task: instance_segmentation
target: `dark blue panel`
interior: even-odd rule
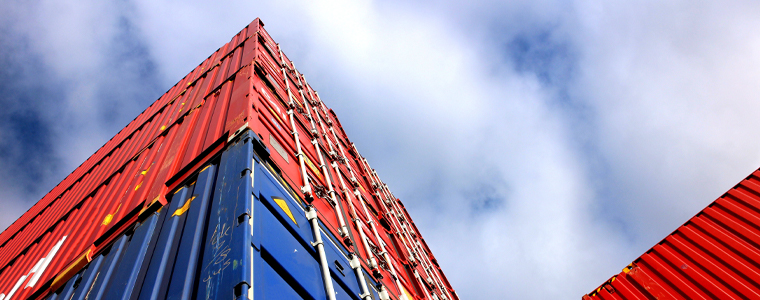
[[[338,249],[335,244],[330,241],[328,236],[323,233],[323,236],[325,252],[332,276],[338,283],[335,287],[336,292],[339,292],[339,286],[354,298],[358,300],[358,296],[361,292],[358,279],[355,275],[355,272],[350,267],[349,261],[347,259]],[[342,270],[338,267],[342,267]]]
[[[180,226],[184,224],[184,218],[185,214],[180,209],[188,199],[189,192],[189,188],[182,188],[172,196],[172,198],[167,210],[163,213],[167,215],[156,243],[156,247],[145,275],[140,293],[139,300],[155,300],[164,298],[169,281],[171,269],[173,265],[181,232],[179,234],[177,229],[181,230]]]
[[[249,223],[251,215],[252,181],[251,176],[253,160],[253,150],[252,139],[257,137],[249,130],[241,136],[239,140],[222,154],[209,216],[209,223],[204,246],[203,260],[197,294],[197,299],[232,299],[238,296],[246,296],[247,290],[251,283],[251,227]],[[245,289],[238,289],[241,295],[236,295],[235,288],[245,284]]]
[[[288,300],[315,299],[307,295],[302,296],[297,292],[266,262],[262,259],[260,255],[256,254],[254,256],[255,273],[254,278],[256,284],[254,291],[254,299],[261,300]],[[317,299],[325,299],[323,291],[323,297]]]
[[[351,294],[348,290],[346,290],[345,286],[340,284],[333,277],[333,286],[336,294],[335,296],[336,300],[352,300],[359,299],[358,294],[356,295]]]
[[[301,241],[306,243],[312,239],[311,227],[298,203],[285,191],[262,165],[257,164],[255,170],[254,193],[259,196],[259,199],[270,208],[275,215],[280,219],[282,223],[300,236]],[[274,201],[275,198],[284,199],[298,225],[294,224],[290,218]]]
[[[308,297],[313,297],[317,299],[324,299],[324,288],[317,256],[314,249],[309,243],[313,239],[310,224],[294,199],[288,195],[267,170],[262,166],[257,164],[255,170],[254,191],[259,196],[254,203],[255,220],[254,233],[254,244],[262,251],[262,255],[281,275],[295,290],[309,293]],[[327,236],[323,235],[324,244],[330,270],[335,282],[334,287],[337,299],[357,299],[360,292],[359,281],[344,254],[348,251],[333,244]],[[277,203],[273,199],[284,199],[297,223],[296,225]],[[343,270],[338,269],[337,264],[341,265]],[[255,286],[259,287],[261,283],[257,282]]]
[[[105,256],[105,260],[102,265],[101,270],[93,286],[88,299],[98,300],[102,298],[105,288],[111,277],[127,243],[128,238],[125,234],[118,239]]]
[[[203,234],[206,227],[207,212],[213,189],[216,175],[216,166],[212,165],[207,168],[199,174],[193,193],[196,198],[191,204],[187,216],[186,224],[183,231],[172,276],[167,295],[167,300],[182,300],[191,299],[194,288],[196,269],[204,238]]]
[[[161,214],[155,214],[149,217],[139,226],[135,230],[127,247],[123,256],[113,274],[103,299],[119,299],[124,300],[136,298],[137,293],[133,293],[136,283],[140,282],[140,272],[145,258],[151,248],[151,241],[155,235],[154,232],[160,230],[157,225],[164,215],[163,211]]]
[[[54,293],[50,295],[46,298],[44,299],[47,300],[56,300],[58,296],[58,294]]]
[[[79,285],[79,286],[71,299],[74,300],[82,300],[89,295],[92,286],[98,273],[101,264],[103,260],[103,256],[99,255],[89,264],[87,268],[84,272],[82,276],[82,280]]]
[[[307,248],[294,237],[268,209],[264,207],[259,201],[255,201],[255,227],[261,249],[265,258],[271,257],[270,263],[285,273],[281,276],[292,277],[292,284],[297,288],[302,289],[312,297],[316,299],[324,299],[324,287],[319,264],[315,257],[315,253],[312,247]],[[256,287],[261,286],[257,282]]]
[[[71,278],[64,287],[59,294],[58,300],[59,299],[70,299],[72,294],[74,293],[74,286],[76,282],[81,276],[81,274],[77,274]]]

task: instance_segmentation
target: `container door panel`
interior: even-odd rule
[[[336,292],[339,292],[338,287],[344,288],[345,293],[350,295],[354,298],[358,300],[358,295],[361,294],[358,278],[356,278],[355,273],[351,268],[347,258],[335,243],[329,242],[333,240],[323,233],[323,239],[325,242],[325,251],[333,278],[338,282],[335,286]]]
[[[300,239],[304,241],[310,241],[312,234],[306,218],[299,204],[294,201],[280,186],[262,166],[257,164],[255,178],[255,190],[260,200],[270,209],[272,213],[276,215],[289,227],[300,235]],[[289,210],[286,213],[285,209]]]
[[[254,280],[256,283],[254,290],[254,299],[261,300],[288,300],[315,299],[310,295],[296,292],[292,286],[265,261],[262,259],[261,255],[256,254],[254,260]],[[321,295],[325,295],[323,291]],[[324,297],[317,299],[325,299]]]
[[[359,299],[358,296],[354,296],[350,291],[351,290],[347,290],[345,286],[340,284],[340,283],[333,278],[332,280],[333,282],[334,289],[336,294],[335,295],[336,300],[354,300]]]
[[[256,207],[257,215],[255,226],[259,226],[255,232],[259,235],[257,239],[260,243],[258,246],[262,253],[265,259],[287,277],[292,278],[293,284],[299,286],[303,289],[315,299],[324,299],[323,285],[319,265],[313,254],[313,249],[309,249],[305,248],[303,243],[298,241],[292,233],[288,231],[276,217],[264,206],[264,205],[260,204]],[[309,223],[303,223],[305,227]]]
[[[243,284],[251,285],[250,268],[252,251],[251,242],[251,231],[249,221],[251,214],[251,199],[252,191],[251,176],[253,157],[252,133],[249,131],[242,134],[239,141],[222,154],[216,182],[204,247],[203,262],[200,276],[201,280],[198,289],[198,297],[204,299],[230,299],[234,297],[236,288]]]

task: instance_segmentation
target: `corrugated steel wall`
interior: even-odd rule
[[[632,263],[621,272],[582,299],[760,299],[760,171],[756,171],[680,227]]]
[[[187,299],[192,296],[196,282],[199,254],[206,232],[207,216],[212,198],[218,165],[210,165],[197,176],[197,181],[186,186],[171,196],[172,201],[170,205],[158,212],[154,212],[118,238],[114,244],[92,260],[92,262],[66,282],[61,282],[55,292],[45,299],[142,299],[160,292],[164,295],[169,291],[180,299]]]
[[[239,86],[249,86],[249,80],[240,76],[239,71],[244,61],[251,61],[255,43],[245,43],[256,31],[260,24],[257,20],[233,38],[231,42],[219,49],[136,118],[102,147],[0,235],[0,292],[8,294],[19,277],[27,276],[51,248],[65,236],[66,240],[39,275],[38,282],[18,293],[14,298],[23,298],[40,286],[49,285],[54,276],[79,259],[99,252],[117,233],[133,223],[141,212],[155,202],[165,204],[166,193],[170,190],[173,178],[186,170],[199,167],[198,163],[221,150],[226,143],[228,106],[234,89]]]
[[[169,205],[150,215],[118,238],[112,245],[66,282],[62,282],[45,300],[64,299],[221,299],[244,298],[250,294],[254,299],[326,299],[315,247],[311,245],[311,229],[304,215],[304,203],[291,196],[270,171],[261,157],[253,155],[253,139],[244,137],[222,154],[218,163],[210,164],[169,197]],[[360,282],[353,272],[348,271],[349,262],[347,250],[331,242],[326,245],[332,281],[335,287],[337,299],[359,300]],[[332,234],[322,231],[324,240],[335,240]],[[379,299],[379,292],[373,288],[370,299]]]
[[[316,208],[320,220],[339,247],[358,256],[362,268],[371,274],[370,281],[376,282],[394,297],[405,294],[408,299],[459,299],[401,203],[388,189],[346,136],[334,112],[326,107],[314,90],[263,28],[263,24],[257,19],[209,57],[109,141],[0,235],[0,297],[17,299],[44,294],[106,253],[121,241],[123,235],[156,211],[169,203],[167,197],[232,144],[230,140],[250,128],[258,135],[264,148],[271,152],[269,164],[281,184],[296,199],[300,199]]]

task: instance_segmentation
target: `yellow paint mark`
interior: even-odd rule
[[[189,208],[191,203],[196,197],[197,196],[193,196],[185,202],[183,206],[179,208],[173,213],[172,217],[176,216],[180,216],[186,212]]]
[[[152,163],[149,167],[141,172],[141,175],[144,175],[149,171],[153,164]]]
[[[141,181],[142,182],[138,183],[134,189],[135,191],[139,189],[141,186],[143,182]]]
[[[363,192],[367,193],[367,192],[364,188],[362,184],[359,184],[359,187]]]
[[[112,221],[113,217],[113,215],[112,214],[108,214],[103,220],[101,225],[103,226],[107,226]]]
[[[121,206],[121,203],[120,203],[116,210],[112,214],[108,214],[104,219],[102,222],[102,226],[107,226],[112,221],[114,216],[119,210]]]
[[[317,175],[320,180],[322,180],[322,176],[320,172],[308,157],[309,156],[305,155],[304,154],[305,160],[310,169]]]
[[[270,108],[268,108],[272,114],[276,117],[279,122],[284,124],[284,123],[277,113],[276,113]]]
[[[165,124],[164,126],[163,124],[160,128],[160,131],[164,131],[166,128]]]
[[[210,167],[212,165],[207,165],[207,166],[200,170],[199,173],[204,171]]]
[[[273,199],[278,205],[290,218],[296,225],[298,225],[289,207],[284,199],[273,197]]]
[[[630,272],[631,268],[632,270],[632,264],[630,264],[624,268],[623,267],[623,271],[622,269],[623,273],[627,273]]]
[[[405,294],[407,298],[408,299],[416,299],[410,295],[403,286],[400,286],[401,289],[404,295]]]

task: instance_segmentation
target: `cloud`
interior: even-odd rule
[[[9,17],[0,24],[3,38],[2,47],[3,79],[0,85],[4,110],[0,128],[4,138],[0,143],[0,158],[5,166],[0,173],[4,179],[1,185],[6,192],[2,197],[3,203],[15,203],[8,206],[7,214],[19,215],[39,199],[151,103],[163,93],[157,84],[150,55],[143,46],[129,19],[129,5],[96,2],[73,5],[54,1],[20,2],[4,2],[0,8]],[[11,223],[14,217],[7,217],[0,225],[3,229]]]
[[[5,2],[0,7],[10,18],[0,20],[3,106],[8,108],[0,114],[0,172],[4,221],[15,218],[162,93],[257,16],[328,105],[336,111],[349,136],[408,209],[462,299],[491,299],[509,297],[524,299],[581,298],[760,165],[759,143],[752,137],[756,127],[759,36],[750,29],[757,27],[759,7],[750,1],[716,5],[691,3],[567,1],[502,1],[461,2],[283,1],[267,3],[135,2]]]
[[[617,209],[627,213],[622,217],[639,237],[652,243],[678,225],[755,169],[758,165],[758,143],[746,138],[757,124],[753,115],[760,108],[754,98],[757,93],[757,35],[743,29],[755,25],[758,7],[753,4],[739,2],[726,5],[647,4],[643,5],[595,6],[601,13],[595,18],[580,18],[579,44],[587,45],[577,88],[578,95],[597,110],[597,144],[608,166],[606,195]],[[577,11],[588,11],[588,3],[580,3]]]

